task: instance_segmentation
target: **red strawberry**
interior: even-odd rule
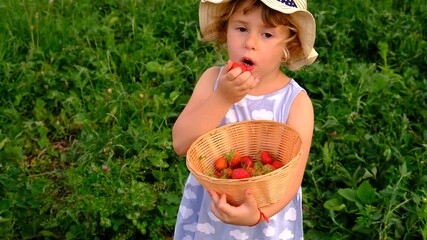
[[[223,170],[224,176],[228,177],[226,178],[231,178],[233,170],[229,167],[230,168],[227,168]]]
[[[262,151],[261,154],[261,161],[265,164],[270,164],[274,161],[273,160],[268,151]]]
[[[227,169],[219,170],[215,169],[213,173],[214,176],[221,179],[230,179],[232,174],[232,169],[230,168],[225,168]]]
[[[263,174],[263,168],[264,164],[260,161],[254,161],[254,167],[251,169],[253,169],[251,173],[251,176],[259,176]]]
[[[257,173],[257,170],[256,169],[252,167],[253,168],[245,168],[250,175],[251,177],[259,175]]]
[[[274,160],[272,164],[276,169],[283,167],[285,165],[283,163],[277,160]]]
[[[230,167],[234,168],[240,165],[241,161],[241,154],[236,150],[231,150],[227,156],[228,162]]]
[[[242,72],[246,71],[248,70],[246,65],[237,63],[234,62],[232,65],[231,69],[237,68],[237,67],[241,68]]]
[[[260,176],[263,175],[262,168],[262,167],[260,168],[251,168],[247,169],[247,170],[251,176],[252,177]]]
[[[248,171],[242,168],[237,168],[233,170],[231,177],[233,179],[242,179],[251,177],[251,176]]]
[[[217,178],[222,178],[224,175],[225,174],[221,171],[216,169],[213,170],[213,175]]]
[[[267,164],[263,166],[262,169],[262,174],[266,174],[271,172],[277,169],[272,165],[271,164]]]
[[[254,163],[250,156],[245,156],[241,157],[241,166],[246,169],[251,168],[254,166]]]
[[[224,157],[218,157],[220,158],[216,159],[215,164],[215,168],[220,171],[224,169],[228,168],[228,163],[226,158]]]

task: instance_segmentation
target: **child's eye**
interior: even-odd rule
[[[274,36],[270,33],[263,33],[264,37],[267,38],[271,38]]]
[[[236,30],[240,32],[247,32],[247,29],[244,27],[237,27]]]

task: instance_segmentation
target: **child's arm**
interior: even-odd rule
[[[314,114],[312,102],[306,92],[300,92],[295,98],[292,105],[290,110],[287,124],[293,127],[300,135],[302,139],[303,147],[303,153],[301,157],[299,167],[295,176],[293,184],[290,185],[290,189],[288,189],[289,194],[285,195],[281,200],[274,204],[261,209],[269,218],[274,215],[284,208],[292,199],[300,188],[301,184],[304,174],[309,154],[312,141],[314,126]]]
[[[220,78],[218,86],[214,93],[214,85],[219,73],[219,68],[215,67],[208,69],[201,77],[196,85],[192,95],[186,106],[176,121],[172,132],[173,142],[173,146],[178,155],[184,155],[194,140],[201,135],[217,127],[222,119],[230,108],[232,104],[241,100],[256,84],[258,80],[253,77],[250,72],[243,72],[238,68],[229,70],[233,62],[229,61],[224,67],[222,76]]]
[[[301,136],[303,144],[303,153],[300,160],[301,161],[293,183],[288,190],[288,193],[282,199],[275,203],[265,207],[263,207],[259,210],[268,218],[272,217],[288,205],[300,188],[304,173],[310,149],[313,134],[314,124],[314,118],[313,107],[310,99],[305,92],[301,92],[295,98],[289,113],[288,122]],[[211,205],[212,212],[220,219],[224,222],[229,224],[250,226],[256,223],[259,218],[259,211],[254,198],[249,194],[243,204],[237,207],[229,205],[225,200],[225,195],[219,196],[213,191],[209,191],[212,199]]]

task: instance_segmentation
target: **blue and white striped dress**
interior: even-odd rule
[[[221,221],[211,212],[210,208],[211,198],[194,176],[190,174],[187,180],[184,190],[177,218],[174,236],[175,240],[191,240],[195,239],[199,240],[272,240],[303,239],[302,208],[302,197],[301,188],[289,204],[281,211],[269,219],[269,223],[264,221],[254,227],[240,226],[226,224]],[[246,120],[272,120],[286,123],[291,105],[296,95],[301,91],[306,91],[292,79],[288,85],[281,89],[272,93],[261,96],[255,96],[247,95],[243,99],[232,106],[222,121],[220,125]],[[214,88],[216,89],[218,78]]]

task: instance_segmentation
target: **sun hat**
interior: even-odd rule
[[[309,65],[314,62],[318,55],[314,49],[314,45],[316,33],[316,29],[315,20],[312,14],[307,9],[307,0],[261,0],[264,4],[270,8],[285,14],[290,14],[292,21],[298,29],[298,34],[303,50],[303,56],[293,61],[289,64],[283,64],[291,70],[296,70],[305,65]],[[221,5],[232,0],[201,0],[199,8],[199,23],[201,32],[205,35],[209,26],[215,22],[215,19],[221,15]]]

